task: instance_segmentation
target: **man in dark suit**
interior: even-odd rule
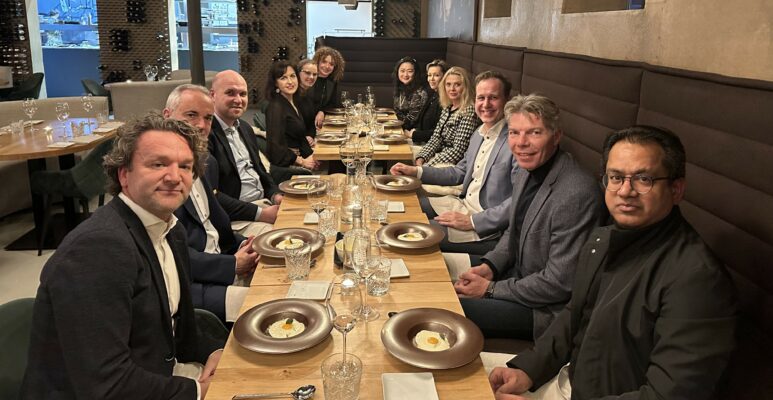
[[[519,165],[514,179],[509,226],[494,249],[483,256],[482,263],[461,274],[455,286],[466,315],[478,325],[487,337],[513,337],[530,340],[540,336],[570,298],[574,272],[580,248],[593,228],[602,224],[606,215],[603,206],[601,189],[597,181],[580,167],[569,154],[560,150],[559,108],[549,99],[538,95],[518,95],[505,104],[505,116],[508,121],[508,144]]]
[[[615,224],[594,229],[582,247],[570,302],[532,349],[521,353],[507,363],[510,368],[494,368],[489,381],[498,399],[612,399],[712,399],[735,344],[736,302],[735,290],[724,267],[682,215],[678,207],[685,190],[685,149],[674,133],[653,127],[636,126],[610,134],[603,145],[605,202]]]
[[[172,214],[187,198],[193,178],[203,170],[200,161],[206,147],[199,135],[187,124],[151,115],[120,129],[113,149],[105,158],[105,167],[111,182],[110,191],[115,197],[69,234],[43,269],[34,309],[28,364],[22,390],[23,399],[126,399],[130,398],[189,399],[203,398],[221,353],[218,344],[206,342],[197,333],[189,289],[189,262],[185,244],[185,233]]]
[[[215,104],[215,118],[212,122],[212,133],[209,138],[209,151],[217,163],[217,182],[210,182],[219,193],[257,205],[256,213],[253,219],[271,224],[275,221],[282,195],[270,175],[261,164],[257,140],[251,126],[244,120],[240,119],[248,106],[248,91],[246,82],[240,74],[231,70],[219,72],[214,78],[210,92]],[[246,220],[241,218],[231,220]]]
[[[210,310],[226,323],[235,321],[247,292],[249,282],[256,266],[258,256],[251,246],[254,235],[247,238],[232,232],[229,216],[218,201],[205,173],[194,180],[189,198],[175,213],[181,224],[186,228],[192,269],[192,281],[191,290],[194,307]],[[213,102],[206,88],[197,85],[185,84],[177,87],[169,95],[163,113],[165,117],[185,121],[197,128],[205,141],[208,137],[214,113]],[[236,204],[244,202],[226,197],[226,200]],[[241,207],[247,208],[251,202]]]

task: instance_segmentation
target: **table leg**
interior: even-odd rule
[[[63,207],[65,215],[65,219],[68,231],[74,229],[78,222],[75,209],[74,198],[65,197],[62,199],[63,203]],[[74,154],[59,155],[59,166],[62,171],[72,168],[75,164],[75,159]]]
[[[44,215],[44,206],[42,197],[33,193],[31,195],[33,216],[35,228],[38,232],[41,229]],[[46,159],[31,159],[27,161],[29,181],[31,182],[33,173],[39,171],[44,171],[46,168]]]

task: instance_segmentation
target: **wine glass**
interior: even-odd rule
[[[309,188],[307,193],[307,197],[309,201],[311,207],[314,212],[319,216],[327,207],[328,203],[328,199],[326,191],[324,190],[325,186],[325,182],[320,179],[315,179],[308,182]]]
[[[381,257],[381,249],[377,239],[371,234],[366,232],[366,234],[355,236],[352,248],[352,267],[360,278],[360,281],[365,285],[366,281],[370,276],[373,271],[369,264],[369,260],[375,257]],[[365,321],[371,321],[379,318],[379,312],[367,304],[367,294],[362,297],[362,305],[359,316]]]
[[[32,118],[38,109],[37,103],[34,98],[25,98],[22,103],[22,107],[24,114],[28,116],[31,132],[33,134],[36,130],[32,122]]]
[[[67,136],[66,133],[66,127],[65,122],[69,117],[70,112],[69,103],[65,102],[59,102],[61,103],[56,103],[55,110],[56,115],[57,119],[60,123],[63,132],[63,136]]]
[[[159,71],[159,70],[158,66],[154,65],[152,65],[151,68],[151,80],[155,80],[158,75]]]
[[[348,108],[351,106],[351,102],[349,98],[348,97],[348,91],[344,90],[342,90],[341,93],[341,99],[342,105],[344,108]]]
[[[151,78],[152,74],[152,66],[149,64],[144,66],[144,70],[143,70],[146,77],[146,80],[149,81],[154,80]]]
[[[356,142],[350,140],[343,143],[339,148],[339,153],[342,161],[347,168],[347,172],[355,167],[358,155],[358,146]]]
[[[368,165],[372,159],[374,150],[371,141],[367,137],[365,141],[364,139],[359,145],[357,157],[360,164],[361,164],[364,171],[367,171]]]
[[[81,97],[81,103],[82,107],[86,113],[87,115],[87,124],[89,128],[89,131],[91,131],[90,114],[94,107],[93,98],[91,94],[87,94],[87,95]]]
[[[335,329],[342,333],[343,343],[343,360],[345,363],[346,355],[346,341],[347,333],[354,329],[358,320],[359,312],[362,307],[362,296],[358,285],[359,278],[357,275],[349,273],[342,275],[333,282],[333,290],[330,298],[326,303],[327,308]]]

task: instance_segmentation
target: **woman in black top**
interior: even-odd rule
[[[295,165],[310,169],[318,168],[318,164],[314,159],[310,145],[306,138],[306,126],[294,103],[293,97],[298,88],[298,80],[294,68],[286,61],[278,61],[270,68],[265,90],[269,103],[266,113],[267,133],[267,156],[272,165],[286,167]]]
[[[427,101],[428,95],[423,83],[418,67],[417,61],[411,57],[403,57],[396,63],[393,74],[393,79],[395,85],[393,95],[393,106],[398,119],[403,121],[403,129],[413,129],[417,123],[418,117],[421,110]]]
[[[426,143],[431,137],[439,119],[441,111],[438,93],[438,86],[445,73],[449,69],[449,65],[443,60],[439,59],[435,59],[426,66],[429,97],[423,108],[421,109],[415,125],[412,129],[404,128],[404,134],[408,137],[412,139],[414,144],[421,143]]]
[[[322,127],[322,123],[324,119],[324,111],[331,108],[340,107],[340,94],[337,87],[339,81],[342,79],[345,65],[345,62],[339,51],[326,46],[318,48],[313,57],[313,62],[318,66],[318,78],[314,85],[313,100],[316,109],[319,110],[315,118],[315,124],[318,129]]]
[[[317,65],[311,59],[304,59],[298,63],[296,70],[299,76],[298,78],[299,86],[294,98],[295,103],[303,119],[306,126],[306,137],[312,147],[314,146],[314,137],[316,137],[316,128],[314,119],[318,111],[314,105],[312,97],[312,89],[317,79],[318,73]]]

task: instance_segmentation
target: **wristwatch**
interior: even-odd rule
[[[493,298],[494,292],[495,281],[491,281],[488,285],[483,297],[486,298]]]

